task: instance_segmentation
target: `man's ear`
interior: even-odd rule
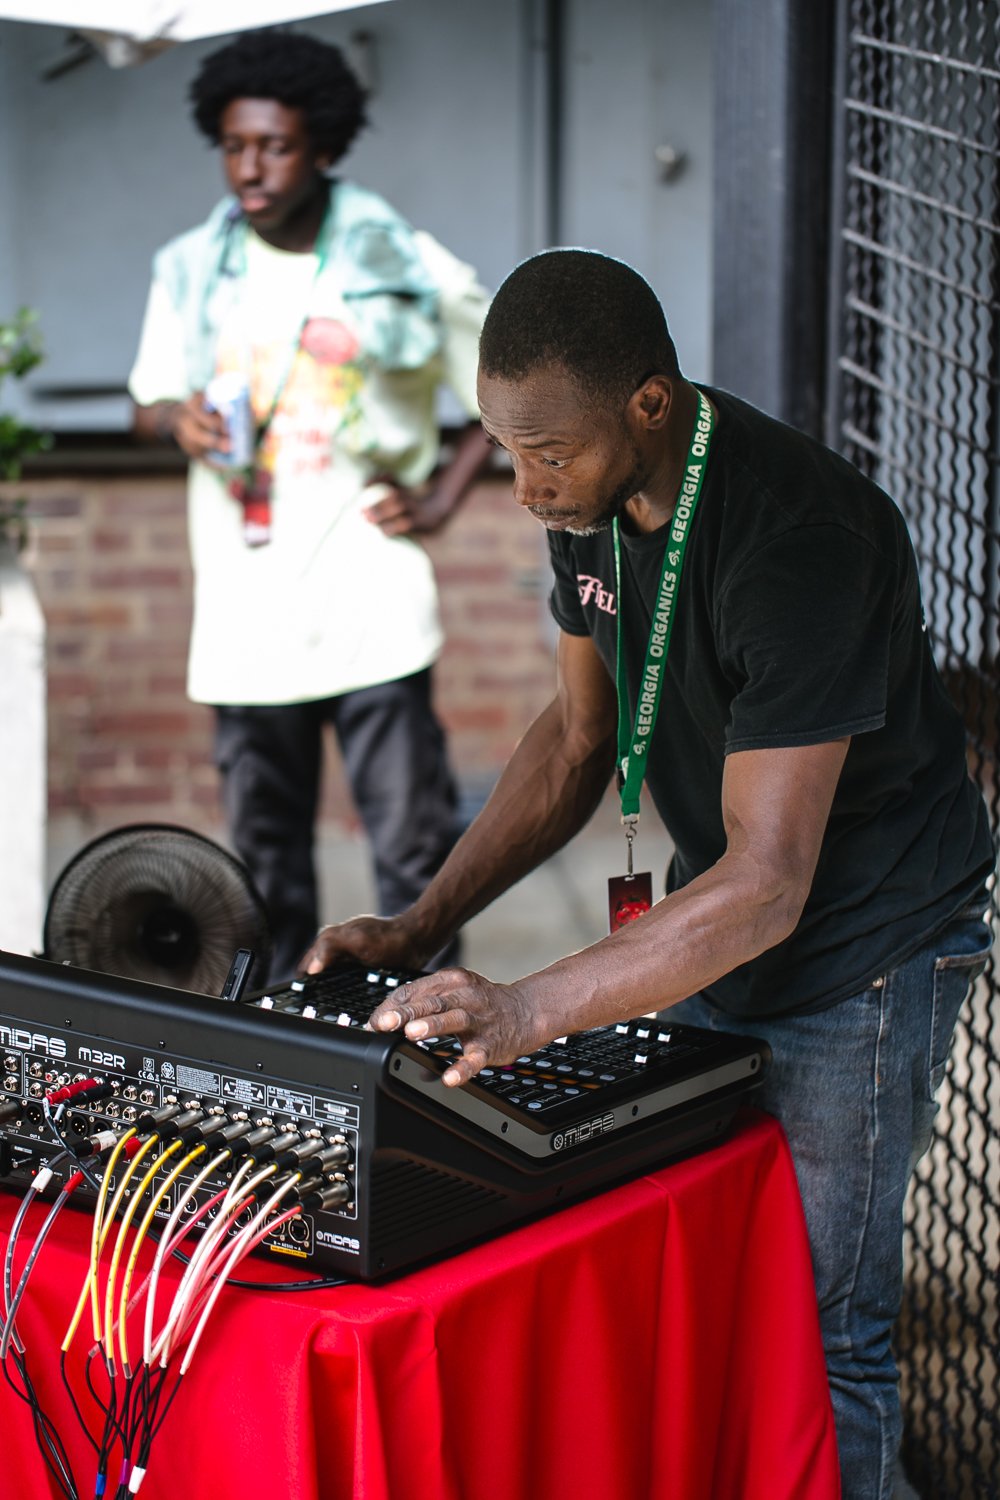
[[[643,382],[635,391],[629,401],[632,416],[641,428],[648,431],[660,430],[665,425],[672,400],[672,384],[666,376],[654,375]]]

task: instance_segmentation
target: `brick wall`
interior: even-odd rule
[[[49,808],[53,817],[69,813],[94,832],[129,821],[165,821],[208,830],[219,825],[217,782],[211,762],[211,710],[188,702],[184,690],[191,584],[186,542],[183,475],[165,474],[38,479],[25,486],[34,522],[25,562],[34,576],[47,622],[48,658]],[[448,641],[437,675],[437,705],[449,732],[453,762],[463,788],[473,801],[493,779],[529,721],[553,691],[552,640],[546,621],[547,566],[542,532],[533,521],[516,513],[505,478],[490,478],[478,485],[448,530],[428,542],[440,579]],[[329,751],[323,818],[352,827],[355,820],[335,751]]]

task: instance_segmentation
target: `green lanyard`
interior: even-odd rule
[[[638,823],[641,788],[645,773],[646,757],[659,709],[676,600],[690,528],[700,495],[714,420],[713,410],[706,396],[698,390],[699,406],[682,483],[670,526],[658,594],[654,610],[634,723],[629,726],[627,684],[622,648],[622,611],[620,541],[617,517],[613,523],[613,537],[617,599],[616,685],[618,702],[618,742],[617,773],[623,823],[628,841],[629,871],[631,875],[632,842]]]

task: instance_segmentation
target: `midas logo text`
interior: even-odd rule
[[[64,1039],[40,1033],[33,1033],[23,1028],[0,1026],[0,1045],[28,1051],[40,1051],[53,1058],[62,1059],[66,1057],[66,1044]]]
[[[330,1247],[358,1254],[360,1250],[360,1242],[357,1238],[320,1229],[316,1232],[317,1242]]]
[[[615,1118],[613,1112],[555,1134],[552,1139],[552,1149],[558,1151],[571,1147],[610,1132],[615,1128]]]

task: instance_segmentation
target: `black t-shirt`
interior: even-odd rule
[[[706,388],[718,411],[700,502],[689,535],[658,718],[647,759],[646,785],[676,847],[666,888],[680,888],[715,863],[726,850],[720,796],[725,755],[734,751],[808,745],[852,735],[805,912],[791,937],[713,985],[709,995],[722,1009],[743,1017],[818,1009],[859,990],[914,948],[975,892],[994,862],[984,803],[967,775],[963,726],[935,670],[924,627],[914,555],[902,517],[890,499],[839,455],[726,393]],[[591,637],[614,679],[618,606],[611,531],[592,537],[548,534],[555,579],[550,606],[561,629]],[[622,643],[633,716],[669,527],[646,535],[621,535]]]

